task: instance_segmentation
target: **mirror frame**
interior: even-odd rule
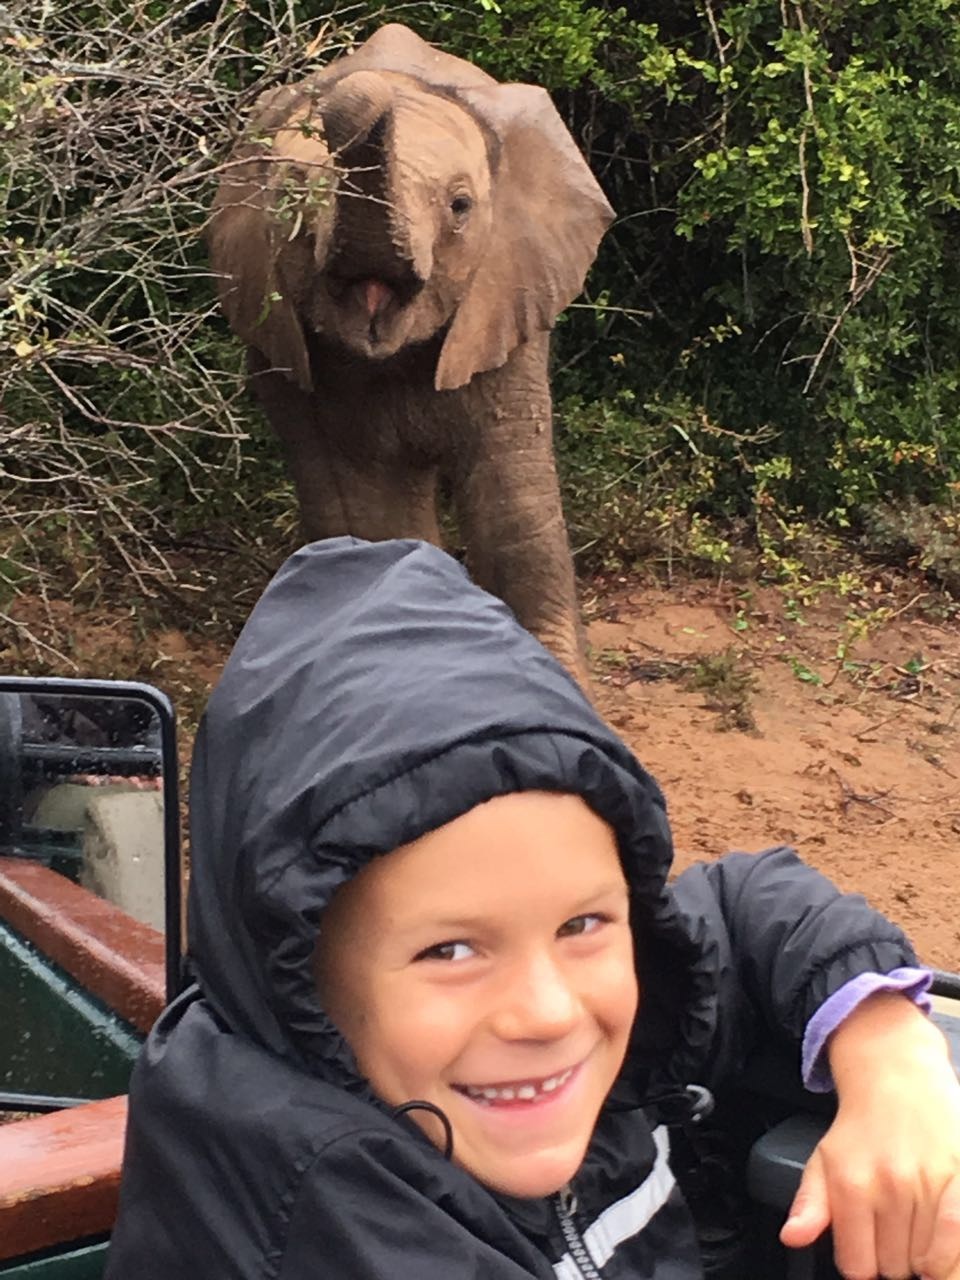
[[[161,745],[164,855],[164,942],[166,997],[169,1004],[185,986],[185,968],[182,905],[182,867],[180,833],[179,786],[175,712],[170,699],[154,686],[141,682],[118,680],[0,676],[0,694],[39,694],[51,696],[82,696],[114,699],[126,697],[148,704],[159,718]]]

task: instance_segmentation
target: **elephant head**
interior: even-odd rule
[[[437,52],[407,28],[391,23],[355,51],[297,85],[284,87],[258,100],[245,141],[224,170],[208,233],[213,268],[219,273],[222,305],[235,332],[308,392],[315,388],[306,328],[366,359],[384,360],[406,347],[442,335],[434,381],[438,391],[463,386],[477,373],[501,367],[519,344],[552,327],[558,314],[578,293],[612,212],[545,91],[529,85],[501,84],[461,59]]]

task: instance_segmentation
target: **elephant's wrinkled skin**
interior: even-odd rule
[[[441,479],[453,497],[472,572],[482,585],[499,595],[586,686],[575,586],[554,465],[548,368],[548,334],[558,314],[577,294],[612,212],[544,90],[529,85],[503,85],[463,60],[436,51],[407,28],[385,25],[357,51],[300,82],[265,94],[256,105],[246,137],[224,171],[207,237],[222,303],[232,328],[248,343],[252,385],[285,449],[298,492],[306,536],[419,537],[438,542],[436,491]]]

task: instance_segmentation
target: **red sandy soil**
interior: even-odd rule
[[[926,598],[883,603],[894,616],[873,626],[837,660],[837,645],[852,632],[848,614],[862,617],[874,604],[855,608],[836,597],[802,611],[803,623],[785,619],[783,595],[770,588],[754,588],[745,598],[698,582],[670,590],[618,580],[600,594],[588,632],[600,680],[599,705],[666,791],[680,868],[732,848],[752,850],[787,842],[845,889],[860,892],[906,929],[926,964],[960,970],[960,619],[949,609],[920,617]],[[749,698],[755,730],[724,730],[709,692],[688,690],[681,679],[661,678],[732,646],[757,685]]]
[[[582,582],[599,706],[662,785],[669,801],[680,868],[732,848],[754,850],[787,841],[846,889],[858,891],[906,928],[926,963],[960,971],[960,610],[920,583],[898,580],[880,574],[857,599],[823,595],[817,604],[788,608],[784,594],[773,587],[714,585],[699,580],[667,587],[624,576]],[[22,635],[6,645],[0,636],[0,669],[147,679],[167,690],[181,714],[183,764],[199,711],[230,650],[224,627],[208,632],[202,611],[182,628],[150,628],[131,611],[78,609],[67,603],[19,597],[10,611],[35,639],[69,643],[69,666],[60,666]],[[720,710],[712,692],[687,687],[699,664],[731,651],[732,666],[756,685]],[[723,729],[739,709],[742,722],[752,717],[756,727]],[[250,581],[251,602],[260,588]]]

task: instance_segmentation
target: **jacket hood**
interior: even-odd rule
[[[639,929],[669,934],[671,911],[664,884],[673,857],[664,801],[656,784],[593,709],[574,681],[498,600],[474,586],[458,563],[434,546],[414,541],[370,542],[340,538],[305,546],[285,563],[251,613],[208,705],[197,738],[191,780],[190,961],[202,992],[226,1027],[332,1083],[366,1092],[348,1048],[321,1006],[310,967],[322,913],[335,890],[369,861],[499,795],[532,788],[578,794],[616,830]]]

